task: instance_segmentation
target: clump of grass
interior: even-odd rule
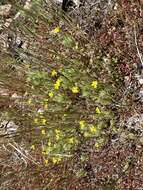
[[[22,21],[27,24],[22,27],[22,23],[15,23],[24,36],[27,41],[31,41],[31,49],[29,50],[30,54],[25,63],[21,63],[16,69],[21,75],[23,82],[27,85],[19,87],[19,92],[23,87],[23,97],[26,92],[25,101],[23,112],[27,110],[28,114],[31,118],[31,122],[35,130],[39,129],[39,136],[37,140],[35,140],[42,144],[42,153],[45,159],[53,160],[54,163],[58,162],[66,157],[71,157],[78,146],[83,143],[88,139],[95,139],[95,147],[99,148],[101,144],[97,142],[101,140],[106,141],[107,131],[110,131],[111,126],[109,121],[113,120],[113,116],[106,107],[112,100],[112,95],[114,90],[110,84],[110,73],[102,67],[103,60],[99,60],[99,55],[95,56],[96,48],[87,38],[80,29],[75,26],[73,28],[69,28],[68,22],[63,19],[57,14],[53,14],[50,22],[45,19],[49,17],[49,15],[39,4],[34,6],[25,16],[25,20]],[[11,72],[8,78],[12,78],[15,72]],[[29,22],[29,19],[33,19],[32,26]],[[100,74],[103,75],[103,71],[105,73],[104,79]],[[62,27],[59,22],[64,22]],[[31,147],[35,146],[33,141]],[[16,89],[14,85],[14,87],[14,92]]]
[[[58,14],[50,14],[51,21],[48,20],[49,14],[39,4],[32,7],[21,23],[17,22],[15,25],[21,34],[29,43],[30,48],[24,53],[30,55],[25,59],[24,63],[18,63],[10,62],[14,67],[7,76],[7,81],[12,79],[14,77],[15,80],[11,81],[11,85],[8,90],[21,96],[21,98],[19,102],[13,101],[18,106],[13,110],[7,110],[9,117],[17,123],[24,125],[28,122],[31,129],[36,131],[36,137],[34,141],[32,140],[29,148],[31,147],[33,151],[40,146],[42,151],[43,160],[46,165],[51,162],[55,164],[70,158],[74,156],[74,151],[80,146],[90,140],[94,142],[97,149],[103,146],[107,139],[109,131],[112,131],[111,120],[113,124],[114,116],[107,107],[111,102],[114,89],[112,87],[110,83],[111,78],[109,74],[108,70],[104,71],[102,65],[103,60],[98,56],[93,53],[97,51],[97,47],[92,44],[80,29],[73,25],[73,28],[69,28],[68,22]],[[15,86],[14,84],[16,79],[14,72],[21,78]],[[16,117],[18,110],[22,113],[22,117]],[[4,67],[7,67],[9,64],[8,60]],[[101,77],[105,71],[105,78]],[[6,80],[1,80],[5,84],[6,86]],[[28,20],[33,20],[32,25]],[[20,108],[19,103],[24,106]],[[61,21],[64,25],[59,25]],[[2,77],[7,73],[3,73]],[[24,117],[26,118],[24,122]]]

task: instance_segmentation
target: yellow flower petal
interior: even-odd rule
[[[95,90],[97,87],[98,82],[96,81],[92,81],[91,86],[91,88],[92,86]]]
[[[74,142],[74,138],[72,137],[68,139],[68,142],[71,144],[75,143]]]
[[[54,33],[55,34],[60,32],[61,31],[60,27],[56,27],[53,31],[52,29],[52,33]]]
[[[46,119],[44,117],[41,121],[44,126],[46,123]]]
[[[99,108],[97,107],[96,106],[96,110],[95,110],[97,114],[100,114],[101,112]]]
[[[80,128],[83,130],[85,127],[85,122],[86,121],[82,120],[80,121],[79,122]]]
[[[56,129],[55,128],[55,133],[58,134],[62,133],[61,132],[60,130]]]
[[[96,126],[93,126],[93,124],[90,128],[91,133],[95,133],[94,134],[98,131],[97,130]]]
[[[45,155],[46,155],[46,151],[45,147],[42,147],[42,154]]]
[[[35,118],[34,121],[35,124],[38,124],[38,118]]]
[[[71,87],[73,88],[71,89],[74,94],[79,93],[79,88],[77,86],[73,86],[75,87]]]
[[[60,80],[62,79],[57,79],[57,80],[54,85],[55,89],[58,90],[60,86],[62,81]]]
[[[60,138],[59,134],[56,134],[56,140],[59,140]]]
[[[48,144],[49,148],[52,144],[51,141],[49,141]]]
[[[97,148],[101,147],[100,146],[100,145],[97,141],[95,144],[96,149]]]
[[[53,77],[58,75],[57,74],[56,70],[53,70],[51,73],[52,78]]]
[[[51,99],[54,95],[53,92],[49,92],[49,94],[48,94]]]
[[[46,135],[46,131],[43,129],[42,128],[41,133],[42,135]]]
[[[27,102],[29,105],[32,103],[32,99],[30,97]]]
[[[57,163],[57,159],[55,158],[52,159],[52,160],[54,164]]]
[[[32,145],[31,148],[33,150],[35,150],[35,145]]]
[[[43,114],[43,112],[44,110],[40,108],[38,111],[37,111],[40,116],[44,115]]]
[[[61,158],[52,158],[53,163],[55,164],[60,162],[61,160]]]
[[[49,165],[48,164],[48,160],[47,159],[43,162],[45,162],[45,166]]]
[[[55,89],[58,90],[60,86],[61,85],[55,84],[54,85]]]

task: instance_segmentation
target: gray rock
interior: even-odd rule
[[[132,130],[138,133],[140,135],[138,136],[143,136],[143,114],[138,114],[134,115],[127,120],[126,125],[127,128],[130,132]]]
[[[5,5],[1,5],[0,8],[0,16],[7,16],[11,13],[10,12],[12,5],[11,4],[7,4]]]

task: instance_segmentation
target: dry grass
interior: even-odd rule
[[[1,120],[12,121],[18,126],[16,132],[9,134],[7,126],[1,127],[0,132],[1,141],[0,152],[0,156],[1,184],[0,189],[22,189],[37,190],[41,189],[60,190],[67,189],[71,190],[82,189],[88,190],[127,189],[139,190],[143,187],[142,142],[142,135],[135,130],[130,130],[125,124],[131,116],[141,113],[142,109],[140,102],[136,101],[135,93],[140,87],[135,77],[137,67],[142,59],[141,55],[142,43],[142,21],[141,14],[142,6],[140,1],[136,1],[130,2],[118,0],[119,1],[92,1],[93,7],[90,1],[86,1],[84,5],[65,14],[58,7],[43,1],[39,3],[34,2],[32,7],[24,12],[18,19],[14,21],[6,32],[13,36],[20,37],[24,42],[22,48],[13,49],[20,55],[20,60],[15,60],[13,54],[13,50],[8,49],[5,53],[1,48],[0,75],[0,91],[1,95],[0,100]],[[17,10],[22,9],[21,4],[13,3],[13,7]],[[24,62],[19,62],[22,58]]]

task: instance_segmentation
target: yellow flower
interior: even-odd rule
[[[41,121],[43,125],[46,125],[46,119],[44,117]]]
[[[38,114],[41,116],[43,116],[43,109],[40,108],[38,111]]]
[[[95,146],[97,149],[100,147],[100,144],[97,142],[96,141]]]
[[[58,134],[56,134],[56,140],[59,140],[60,139],[60,135]]]
[[[96,110],[95,110],[97,114],[100,114],[101,112],[99,108],[97,107],[96,106]]]
[[[57,159],[56,158],[52,158],[52,160],[54,164],[57,163]]]
[[[50,148],[46,148],[45,153],[45,155],[48,155],[50,152],[51,151]]]
[[[55,129],[56,136],[56,140],[59,140],[61,135],[61,131],[57,129]]]
[[[53,92],[49,92],[49,94],[48,94],[51,99],[54,95]]]
[[[43,129],[42,128],[41,133],[42,135],[46,135],[46,131]]]
[[[47,159],[43,162],[45,162],[45,166],[49,165],[48,164],[48,160]]]
[[[53,77],[58,75],[57,74],[56,70],[53,70],[51,73],[52,78]]]
[[[42,147],[42,154],[44,155],[48,155],[49,154],[51,150],[50,147],[44,146],[46,147]]]
[[[48,143],[49,148],[50,147],[52,143],[51,142],[50,140]]]
[[[38,118],[35,118],[34,121],[35,124],[38,124]]]
[[[55,128],[55,133],[58,134],[62,133],[61,132],[60,130],[56,129]]]
[[[27,102],[29,105],[32,103],[32,99],[30,97]]]
[[[60,27],[56,27],[53,31],[52,29],[52,33],[54,33],[55,34],[60,32],[61,31]]]
[[[96,81],[92,81],[91,86],[91,88],[92,86],[95,90],[97,87],[98,82]]]
[[[56,83],[54,85],[55,89],[58,90],[60,86],[62,81],[60,80],[62,79],[57,79]]]
[[[46,155],[46,151],[45,147],[42,147],[42,154],[45,155]]]
[[[61,158],[52,158],[53,163],[55,164],[60,162],[61,160]]]
[[[82,120],[80,121],[79,122],[80,128],[83,130],[85,127],[85,122],[86,121]]]
[[[90,128],[91,133],[96,133],[97,131],[97,130],[96,126],[93,126],[93,124]]]
[[[74,94],[79,93],[79,88],[77,86],[73,86],[75,87],[71,87],[73,88],[71,89]]]
[[[32,145],[31,148],[33,150],[35,150],[35,145]]]
[[[68,139],[68,142],[71,144],[75,143],[74,142],[74,138],[72,137]]]
[[[56,90],[58,90],[60,86],[60,84],[55,83],[54,85]]]

